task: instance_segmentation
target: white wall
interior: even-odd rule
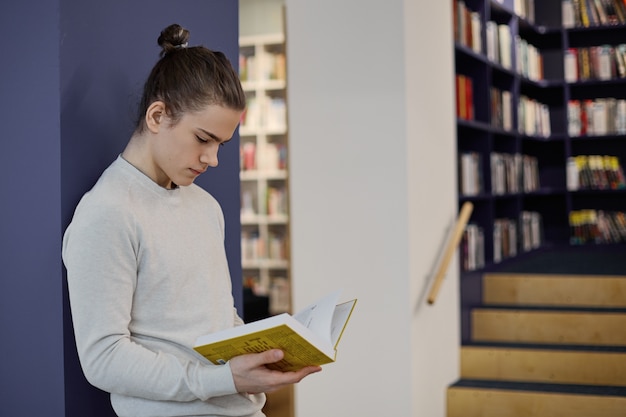
[[[359,301],[339,348],[338,360],[296,387],[296,416],[410,416],[441,417],[445,416],[445,389],[458,375],[459,328],[458,265],[453,262],[436,304],[429,307],[424,299],[441,246],[456,215],[456,180],[451,11],[449,2],[398,0],[319,0],[313,1],[287,0],[288,88],[290,139],[290,176],[294,310],[304,306],[319,296],[336,288],[343,288],[345,298],[357,297]]]

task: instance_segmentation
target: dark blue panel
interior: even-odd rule
[[[2,128],[2,150],[0,154],[0,177],[2,181],[2,194],[0,206],[0,373],[0,415],[15,417],[45,416],[60,417],[65,415],[63,398],[62,269],[60,258],[60,168],[59,89],[58,0],[44,1],[0,1],[0,39],[4,39],[0,64],[0,124]]]
[[[107,395],[86,385],[76,357],[65,291],[60,255],[62,234],[80,197],[121,150],[129,137],[141,84],[158,56],[156,38],[163,27],[177,21],[192,31],[192,42],[223,50],[237,64],[238,16],[237,1],[123,1],[29,0],[0,2],[0,38],[7,40],[0,61],[0,120],[3,130],[3,149],[0,153],[0,174],[3,179],[3,195],[0,207],[0,353],[0,414],[14,417],[47,416],[113,416]],[[226,213],[228,253],[235,282],[241,283],[239,260],[239,221],[238,146],[236,141],[221,154],[221,167],[205,177],[202,184],[220,200]],[[233,289],[241,306],[241,286]]]

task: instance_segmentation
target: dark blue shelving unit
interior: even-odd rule
[[[522,268],[525,261],[532,263],[533,256],[549,259],[550,251],[559,251],[554,262],[567,262],[568,257],[562,254],[568,251],[579,257],[584,253],[606,250],[608,246],[586,244],[582,247],[570,244],[569,216],[572,211],[585,209],[606,210],[626,212],[626,190],[580,190],[572,191],[567,189],[567,163],[569,157],[580,155],[616,155],[622,164],[626,163],[626,136],[614,134],[598,136],[569,136],[568,131],[568,104],[570,100],[580,100],[606,98],[626,99],[626,78],[566,82],[564,66],[565,52],[569,49],[626,43],[626,24],[602,26],[566,28],[562,27],[561,0],[534,0],[534,16],[519,16],[514,12],[513,0],[464,0],[465,7],[479,15],[481,26],[481,52],[476,51],[455,38],[454,52],[456,73],[469,77],[472,83],[473,120],[457,119],[457,154],[472,152],[479,154],[481,163],[479,175],[483,183],[482,191],[476,195],[468,196],[459,193],[459,209],[466,200],[475,204],[470,223],[478,225],[484,233],[484,266],[472,271],[464,269],[464,252],[461,248],[462,310],[465,311],[480,302],[480,277],[483,272],[506,268]],[[512,45],[513,65],[509,69],[487,57],[486,29],[488,20],[509,27],[513,43],[516,36],[532,45],[540,52],[543,62],[543,78],[533,81],[517,72],[515,45]],[[494,263],[494,220],[500,218],[518,219],[524,210],[540,213],[542,220],[542,242],[540,247],[525,253],[518,244],[517,256]],[[528,155],[537,158],[540,188],[531,192],[520,192],[498,195],[492,193],[490,157],[492,152]],[[517,105],[523,95],[548,106],[550,115],[550,133],[547,137],[520,133]],[[512,128],[506,130],[492,124],[493,102],[490,92],[492,87],[509,92],[512,98]],[[461,324],[467,331],[468,319],[465,314]],[[626,249],[626,245],[620,243],[617,250]]]

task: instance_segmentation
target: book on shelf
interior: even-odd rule
[[[518,73],[527,78],[534,81],[538,81],[544,79],[543,61],[543,57],[537,48],[519,35],[515,35],[514,39],[516,55],[516,69]]]
[[[599,19],[597,19],[600,23],[601,24],[608,24],[609,22],[609,16],[605,10],[604,9],[603,4],[603,0],[593,0],[593,5],[595,12],[595,16]]]
[[[475,53],[481,53],[482,49],[482,44],[481,37],[482,27],[481,18],[479,13],[468,8],[463,0],[453,0],[453,17],[454,39],[459,44],[472,49]]]
[[[604,81],[626,77],[626,44],[611,45],[605,44],[601,45],[588,47],[569,48],[565,51],[564,60],[565,81],[569,82],[575,82],[579,80],[597,80]]]
[[[597,26],[602,24],[602,22],[597,8],[595,4],[595,0],[586,0],[586,10],[588,15],[589,25],[590,26]]]
[[[509,91],[500,89],[494,86],[490,87],[491,113],[491,125],[506,130],[512,130],[513,126],[513,108],[512,93]]]
[[[517,246],[518,238],[517,234],[518,232],[517,223],[515,220],[507,218],[497,218],[494,220],[493,237],[493,250],[494,248],[493,259],[494,263],[498,263],[507,258],[513,257],[517,256]]]
[[[340,292],[335,291],[308,306],[296,314],[283,313],[235,327],[198,337],[195,344],[194,349],[214,364],[223,364],[236,356],[253,353],[258,353],[272,349],[281,349],[284,353],[283,360],[267,366],[268,368],[283,371],[297,370],[309,365],[320,365],[335,362],[338,344],[350,318],[357,299],[338,304]]]
[[[467,224],[462,236],[460,247],[461,249],[462,267],[464,271],[472,271],[485,267],[484,240],[484,232],[481,227],[474,223]]]
[[[566,82],[574,82],[578,81],[578,52],[576,48],[569,48],[564,51],[564,77]]]
[[[613,6],[619,23],[626,23],[626,3],[622,0],[613,0]]]
[[[486,44],[487,52],[486,50],[487,58],[492,62],[499,62],[500,58],[499,54],[498,37],[498,27],[496,22],[492,21],[487,21],[486,24],[485,36],[486,38]]]
[[[499,52],[500,62],[499,62],[504,68],[511,69],[513,68],[512,63],[512,48],[513,38],[511,34],[511,28],[506,24],[499,24],[497,27],[498,36],[497,34]]]
[[[530,23],[534,23],[535,19],[535,8],[534,4],[535,0],[513,0],[513,9],[515,14],[525,19]]]
[[[461,177],[459,182],[460,188],[460,194],[466,196],[474,196],[483,192],[482,167],[482,158],[478,152],[464,152],[459,156],[460,162],[460,167],[459,172]]]
[[[470,46],[473,51],[477,53],[482,53],[482,39],[481,35],[482,31],[482,26],[480,14],[477,12],[470,12],[471,26],[471,42]]]
[[[581,48],[579,52],[578,67],[579,80],[588,80],[592,78],[592,69],[590,59],[591,61],[590,54],[590,48]]]
[[[474,110],[473,89],[473,82],[471,77],[460,74],[455,75],[456,80],[455,84],[456,90],[456,110],[458,118],[466,120],[474,120],[475,116]]]
[[[518,108],[518,132],[530,136],[549,137],[551,133],[550,109],[548,105],[523,95],[519,97]]]
[[[605,135],[626,134],[626,99],[604,98],[593,100],[589,99],[581,100],[569,100],[567,110],[568,132],[569,136],[575,137],[588,135],[599,136]]]
[[[576,155],[568,158],[567,179],[567,189],[573,191],[583,189],[622,189],[626,188],[623,169],[617,156],[607,155]]]
[[[535,191],[540,189],[540,183],[539,174],[538,161],[537,157],[532,156],[528,155],[522,155],[522,171],[523,191],[526,193]]]
[[[539,248],[542,242],[542,217],[540,213],[532,211],[522,211],[520,218],[521,240],[521,249],[525,252]]]
[[[562,26],[566,28],[572,28],[577,25],[575,12],[574,5],[572,0],[563,0],[561,5],[562,9],[561,11],[562,15]]]
[[[588,10],[588,1],[590,0],[580,0],[579,2],[580,14],[580,19],[583,27],[589,27],[592,22],[590,22],[590,20]]]
[[[626,23],[626,3],[622,0],[562,0],[562,23],[564,27],[586,27],[610,25],[622,24]]]
[[[610,211],[590,209],[572,210],[569,215],[570,237],[570,243],[575,244],[585,244],[589,243],[598,244],[621,243],[626,241],[626,213],[618,211]]]

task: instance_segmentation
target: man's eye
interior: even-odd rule
[[[208,140],[204,139],[201,137],[196,135],[197,140],[202,143],[208,143]]]

